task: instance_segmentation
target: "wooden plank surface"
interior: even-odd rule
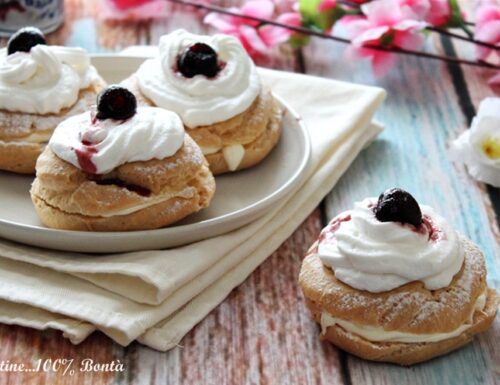
[[[361,154],[326,199],[326,218],[330,219],[338,213],[351,207],[353,202],[368,196],[376,196],[388,188],[398,186],[412,192],[419,201],[433,206],[460,231],[480,245],[485,254],[490,275],[489,284],[500,289],[499,236],[498,225],[492,203],[485,186],[472,180],[462,166],[451,163],[447,154],[450,142],[468,127],[470,121],[460,104],[468,90],[468,84],[453,85],[454,80],[451,71],[461,71],[459,67],[451,69],[443,63],[409,57],[401,57],[392,72],[384,79],[375,79],[365,62],[350,63],[342,60],[343,45],[315,40],[304,52],[307,73],[362,83],[383,86],[388,92],[388,99],[378,112],[377,118],[385,124],[386,130],[377,141]],[[370,363],[348,355],[347,362],[351,384],[500,384],[500,357],[497,345],[500,338],[500,320],[497,318],[492,328],[460,351],[408,369],[382,364]],[[467,67],[464,71],[475,86],[475,106],[479,100],[493,92],[485,85],[482,72]],[[439,49],[440,39],[429,41],[428,50]]]
[[[88,358],[104,363],[119,360],[126,368],[125,373],[80,373],[70,376],[59,373],[0,373],[0,384],[166,384],[296,384],[343,384],[338,351],[331,345],[318,341],[318,327],[311,321],[296,283],[302,257],[319,232],[321,212],[317,209],[294,234],[243,284],[182,340],[182,345],[166,353],[157,352],[134,342],[124,349],[99,333],[95,333],[80,345],[74,346],[55,332],[39,332],[28,328],[0,325],[0,340],[5,348],[0,351],[0,359],[28,363],[37,359],[74,358],[76,363]],[[50,43],[82,46],[94,53],[117,51],[130,45],[141,44],[157,44],[159,36],[171,30],[182,27],[200,33],[208,30],[200,21],[200,14],[177,7],[172,9],[176,17],[151,22],[130,24],[102,22],[95,18],[99,9],[84,0],[68,0],[65,27],[49,37]],[[295,51],[284,48],[257,63],[272,68],[295,71],[299,69]],[[294,309],[294,316],[290,317],[289,309]]]
[[[316,40],[303,51],[305,69],[292,49],[280,49],[258,64],[276,68],[309,73],[338,79],[382,86],[388,90],[389,98],[376,117],[388,127],[380,138],[360,156],[325,201],[285,243],[214,311],[183,339],[181,346],[166,353],[157,352],[135,343],[126,348],[120,347],[98,332],[78,346],[73,346],[55,332],[41,332],[19,327],[0,325],[0,360],[27,362],[41,358],[73,358],[78,362],[88,357],[103,363],[118,360],[126,366],[123,373],[78,373],[73,376],[64,376],[60,373],[0,373],[1,384],[242,384],[500,384],[500,350],[493,344],[499,340],[500,326],[498,319],[492,330],[459,352],[410,369],[358,360],[318,340],[319,329],[309,317],[296,283],[302,257],[326,220],[338,212],[351,207],[353,201],[378,193],[388,187],[397,185],[412,191],[419,200],[435,207],[459,229],[480,245],[488,256],[488,266],[498,278],[492,284],[500,289],[498,256],[500,235],[493,207],[500,202],[485,186],[472,181],[463,168],[449,162],[446,152],[450,141],[466,128],[470,119],[462,104],[467,95],[475,108],[481,98],[492,92],[484,83],[485,73],[463,67],[464,91],[459,94],[452,83],[455,75],[445,64],[405,57],[389,76],[380,80],[374,79],[366,62],[348,63],[342,59],[343,45]],[[99,22],[96,1],[67,0],[65,27],[49,37],[51,43],[83,46],[92,52],[111,52],[134,44],[155,44],[162,34],[179,27],[204,33],[199,13],[176,6],[169,10],[174,17],[164,20],[128,24]],[[431,50],[441,40],[433,39],[428,46]]]
[[[320,211],[316,210],[277,251],[219,306],[184,338],[180,346],[166,353],[158,352],[135,343],[126,348],[119,346],[100,333],[95,333],[77,347],[54,332],[40,332],[25,328],[0,325],[0,361],[21,362],[28,364],[38,359],[72,358],[78,363],[87,358],[103,363],[119,360],[127,368],[124,373],[97,372],[83,373],[78,372],[71,376],[60,373],[0,373],[0,384],[184,384],[188,385],[201,384],[231,385],[236,384],[342,384],[338,351],[331,345],[318,340],[318,328],[311,321],[296,283],[301,260],[306,250],[320,232]]]

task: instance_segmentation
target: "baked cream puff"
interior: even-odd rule
[[[0,49],[0,170],[31,174],[34,174],[36,160],[46,145],[55,127],[66,118],[86,111],[95,101],[96,96],[105,83],[90,63],[90,59],[85,49],[56,46],[48,46],[42,33],[36,28],[28,27],[20,30],[12,36],[6,48]]]
[[[99,97],[96,111],[87,112],[70,118],[58,125],[48,145],[39,158],[36,165],[36,176],[31,189],[31,197],[40,218],[46,226],[60,229],[90,231],[121,231],[153,229],[169,225],[208,206],[215,191],[215,182],[201,151],[194,141],[185,133],[181,119],[174,112],[154,107],[137,107],[134,95],[122,87],[113,86],[107,88]]]
[[[258,163],[266,157],[278,141],[281,134],[281,109],[269,90],[262,86],[255,66],[237,38],[225,35],[204,36],[192,34],[184,30],[177,30],[160,38],[158,57],[145,61],[135,74],[123,83],[136,94],[139,104],[153,105],[171,110],[180,115],[189,134],[201,148],[209,163],[212,172],[216,174],[248,168]]]
[[[447,353],[469,342],[475,334],[484,331],[491,325],[497,310],[499,298],[495,290],[487,287],[484,256],[476,245],[460,236],[449,224],[430,207],[418,204],[411,195],[399,188],[385,191],[378,199],[369,199],[356,203],[354,208],[339,215],[323,230],[303,261],[299,282],[314,320],[321,325],[321,338],[330,341],[342,349],[364,359],[410,365]]]

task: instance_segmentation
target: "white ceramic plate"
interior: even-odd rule
[[[277,146],[267,158],[257,166],[245,171],[224,175],[216,178],[217,190],[210,207],[170,227],[155,230],[105,233],[55,230],[44,227],[39,220],[31,203],[29,191],[33,178],[0,172],[0,236],[11,240],[40,247],[70,251],[96,253],[108,253],[174,247],[228,232],[244,225],[263,215],[278,201],[283,198],[301,181],[306,169],[310,153],[310,141],[306,130],[299,116],[289,108],[284,101],[277,98],[286,110],[283,122],[283,134]],[[142,62],[143,58],[110,55],[93,57],[93,63],[105,79],[110,83],[118,82],[134,72]]]

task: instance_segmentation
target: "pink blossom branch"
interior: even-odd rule
[[[436,27],[429,26],[425,28],[430,31],[436,32],[441,34],[461,40],[470,42],[477,45],[486,47],[495,50],[500,50],[500,47],[499,47],[494,44],[489,43],[487,42],[476,40],[467,36],[465,36],[448,31],[437,27]]]
[[[232,11],[228,9],[214,5],[201,3],[189,0],[166,0],[166,1],[177,4],[196,8],[249,20],[255,21],[261,24],[271,25],[307,35],[335,41],[347,44],[351,44],[351,40],[331,35],[304,27],[295,26],[281,23],[270,19],[266,19],[255,16],[247,15]],[[500,65],[496,65],[492,63],[481,61],[481,62],[463,59],[447,56],[438,55],[426,52],[410,50],[394,47],[390,48],[370,45],[366,45],[364,47],[379,51],[382,51],[428,58],[456,64],[462,64],[485,68],[500,69]]]
[[[362,5],[353,1],[345,0],[338,0],[337,3],[338,3],[349,6],[350,7],[360,9],[361,6]],[[371,1],[366,1],[366,3],[370,2]]]
[[[426,27],[426,30],[432,31],[438,33],[461,40],[470,42],[477,45],[482,46],[495,50],[500,50],[500,47],[490,43],[474,39],[471,31],[466,26],[474,26],[474,23],[464,21],[464,25],[463,29],[469,36],[465,36],[448,31],[442,28],[431,26]],[[360,8],[362,4],[357,3],[347,0],[338,0],[337,3],[345,5],[353,8],[357,8],[362,15]],[[369,2],[368,0],[365,4]]]

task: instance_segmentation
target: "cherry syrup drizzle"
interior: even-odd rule
[[[335,242],[335,238],[334,234],[340,227],[342,223],[347,222],[351,220],[351,214],[344,214],[336,217],[321,231],[319,238],[319,243],[326,242],[328,243]]]
[[[88,174],[92,174],[93,175],[97,174],[97,169],[96,165],[92,161],[92,157],[99,151],[96,147],[97,143],[93,143],[87,140],[81,140],[82,147],[78,148],[73,148],[77,157],[78,162],[81,170]],[[94,108],[91,111],[91,126],[95,127],[99,125],[99,121],[97,118],[97,112]],[[123,124],[127,119],[123,120],[118,120],[118,125]]]
[[[92,158],[98,151],[94,144],[89,141],[85,140],[81,140],[82,147],[78,148],[73,148],[77,157],[78,162],[80,167],[82,171],[88,174],[97,174],[97,169],[96,165],[92,162]],[[91,125],[93,126],[97,125],[96,111],[91,109]]]
[[[397,222],[396,223],[411,230],[412,231],[424,236],[428,234],[428,240],[436,242],[446,239],[446,235],[441,228],[437,227],[430,216],[424,214],[422,217],[422,223],[418,228],[410,224],[401,223]],[[369,203],[368,208],[372,209],[376,206],[375,203]]]
[[[119,187],[124,188],[135,193],[144,197],[148,197],[151,195],[151,191],[148,189],[144,187],[138,185],[126,183],[126,182],[120,179],[116,178],[106,178],[108,179],[95,180],[95,183],[99,185],[115,185]]]
[[[412,225],[397,222],[397,224],[423,236],[428,236],[428,240],[434,242],[445,240],[446,236],[442,229],[437,227],[430,216],[423,214],[422,223],[418,228]],[[331,243],[335,242],[335,233],[340,227],[342,223],[350,221],[352,219],[350,214],[344,214],[336,217],[322,230],[318,239],[319,243]]]
[[[81,170],[87,174],[89,174],[89,178],[99,185],[115,185],[119,187],[124,188],[137,194],[144,197],[148,197],[151,195],[151,191],[144,187],[137,185],[128,183],[118,178],[108,178],[102,179],[102,177],[97,174],[97,166],[92,162],[92,158],[98,151],[96,147],[95,147],[97,143],[93,143],[87,140],[81,140],[82,148],[73,148],[77,157]],[[95,126],[99,125],[99,121],[96,116],[96,111],[91,111],[91,125]],[[118,124],[122,124],[127,120],[117,120]]]
[[[438,228],[433,221],[431,217],[427,215],[423,215],[422,224],[417,228],[410,225],[412,230],[417,233],[423,235],[428,235],[428,240],[435,242],[447,239],[446,238],[446,235],[441,228]]]
[[[79,164],[81,169],[86,173],[91,174],[97,174],[97,169],[96,165],[92,161],[92,156],[97,153],[97,148],[91,143],[86,141],[82,141],[83,148],[78,149],[74,149]]]

